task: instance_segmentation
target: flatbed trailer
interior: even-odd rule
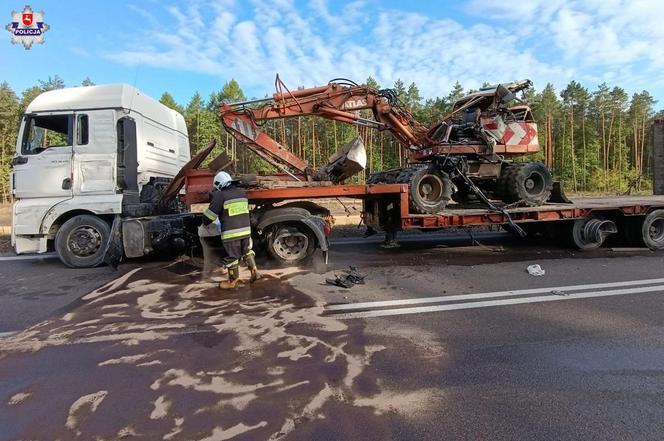
[[[299,187],[260,189],[248,189],[248,196],[251,203],[258,207],[267,206],[297,200],[311,201],[323,198],[355,198],[363,201],[362,218],[367,227],[386,233],[386,244],[395,246],[397,232],[410,229],[437,230],[454,227],[478,227],[501,226],[507,230],[529,236],[541,235],[567,242],[580,249],[590,249],[600,247],[608,236],[619,237],[620,242],[632,246],[646,246],[654,250],[664,249],[664,196],[613,196],[574,198],[568,203],[548,203],[535,207],[495,205],[490,208],[480,204],[470,205],[450,204],[444,211],[434,214],[414,214],[409,211],[409,190],[407,184],[341,185],[321,185],[309,186],[305,184]],[[207,202],[212,174],[206,171],[192,170],[186,176],[184,202],[188,204]]]

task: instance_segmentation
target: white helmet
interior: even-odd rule
[[[219,171],[215,176],[213,181],[213,185],[215,189],[220,190],[230,185],[232,181],[231,177],[228,173],[224,171]]]

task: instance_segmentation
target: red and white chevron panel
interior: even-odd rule
[[[484,129],[491,133],[497,139],[499,144],[508,145],[538,145],[537,128],[536,123],[532,122],[524,122],[522,121],[506,123],[498,116],[493,117],[482,117],[480,121]]]

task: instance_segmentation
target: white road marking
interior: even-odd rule
[[[343,319],[367,318],[413,314],[432,312],[471,309],[510,305],[545,302],[566,300],[587,298],[633,294],[664,291],[664,285],[642,287],[600,291],[593,291],[570,294],[566,296],[554,295],[509,299],[491,300],[476,302],[446,304],[441,305],[375,310],[333,314],[334,318]]]
[[[0,261],[12,261],[29,260],[33,260],[50,259],[57,258],[57,253],[43,253],[45,254],[26,255],[12,256],[4,257],[0,257]]]
[[[550,293],[553,291],[561,291],[567,294],[571,291],[575,291],[630,286],[648,285],[664,283],[664,278],[658,278],[656,279],[651,279],[605,283],[589,284],[562,286],[492,292],[472,294],[453,295],[419,298],[355,303],[335,304],[327,306],[325,310],[334,311],[351,310],[392,306],[412,305],[447,302],[497,297],[512,297],[533,294]]]

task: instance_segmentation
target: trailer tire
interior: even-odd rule
[[[608,236],[617,233],[617,225],[611,220],[604,219],[597,217],[591,217],[584,219],[578,219],[574,221],[572,225],[571,236],[574,246],[580,250],[592,250],[601,247]]]
[[[99,266],[103,261],[105,248],[110,236],[110,227],[108,223],[101,218],[91,215],[78,215],[68,220],[58,229],[55,239],[55,251],[62,262],[69,267],[74,268],[87,268]]]
[[[502,183],[504,187],[502,191],[503,202],[510,203],[522,202],[529,206],[538,206],[543,204],[549,197],[553,188],[553,178],[549,169],[543,164],[539,162],[527,162],[520,164],[514,164],[510,167],[506,167],[501,175]]]
[[[435,214],[441,212],[446,206],[451,198],[454,186],[451,180],[447,174],[438,170],[435,166],[430,166],[404,170],[411,175],[398,178],[400,183],[405,181],[409,183],[409,192],[411,209],[415,212],[421,214]]]
[[[271,257],[281,262],[291,264],[299,262],[311,256],[315,250],[316,240],[313,234],[307,227],[293,223],[279,224],[274,226],[272,231],[267,238],[267,250]]]
[[[664,210],[661,209],[653,211],[646,216],[643,222],[642,229],[641,228],[643,241],[648,248],[655,251],[664,249]]]

